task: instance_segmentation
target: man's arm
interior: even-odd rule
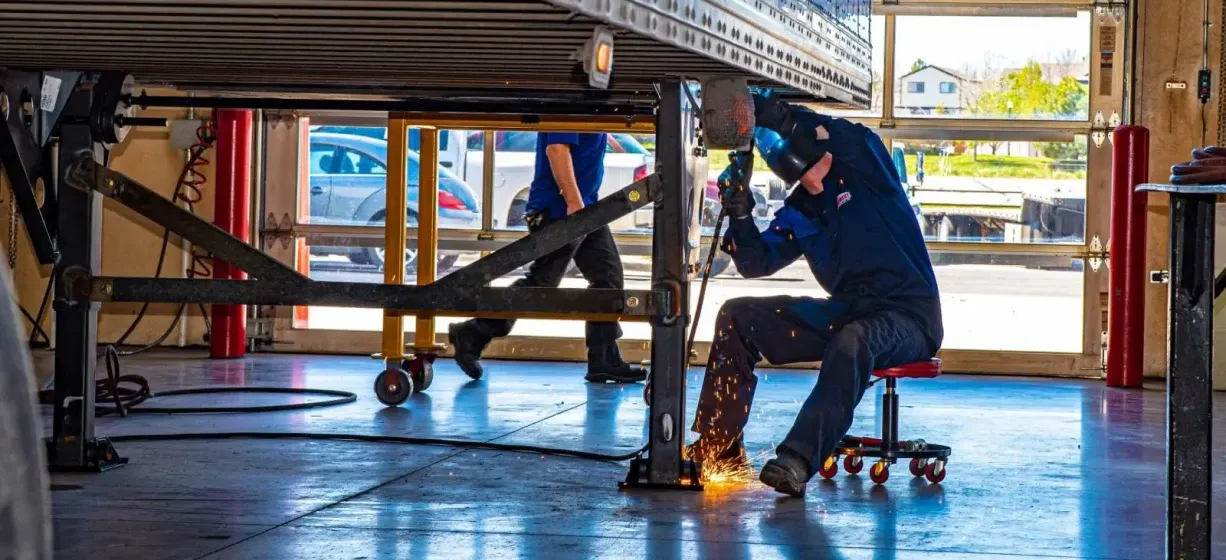
[[[731,219],[728,230],[722,239],[721,249],[732,257],[739,273],[746,278],[759,278],[772,275],[796,261],[802,254],[791,228],[784,225],[777,217],[765,232],[760,232],[751,217],[738,219]]]
[[[561,195],[566,202],[568,216],[584,208],[584,204],[578,186],[570,150],[572,145],[568,143],[551,143],[546,148],[546,156],[550,163],[551,172],[556,182],[559,186]]]

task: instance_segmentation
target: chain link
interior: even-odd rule
[[[8,232],[7,246],[8,258],[8,264],[11,271],[15,269],[17,258],[17,213],[15,196],[15,192],[10,186],[9,193]]]

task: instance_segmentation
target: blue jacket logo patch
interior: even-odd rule
[[[851,192],[842,192],[844,193],[839,193],[836,199],[837,208],[841,208],[846,202],[850,201],[851,197]]]

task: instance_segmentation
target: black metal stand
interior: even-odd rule
[[[1206,560],[1211,557],[1211,520],[1212,370],[1213,339],[1215,201],[1217,194],[1226,193],[1226,185],[1180,186],[1146,184],[1137,189],[1170,193],[1170,264],[1167,390],[1167,559]]]
[[[646,457],[633,460],[626,480],[619,485],[623,488],[656,488],[701,489],[698,465],[683,458],[687,360],[686,337],[689,321],[689,275],[687,254],[690,235],[696,228],[697,213],[692,203],[695,183],[692,165],[705,154],[697,143],[695,118],[684,89],[688,86],[679,80],[661,83],[656,132],[657,136],[658,172],[665,182],[654,202],[652,275],[653,289],[673,292],[674,316],[668,319],[655,319],[652,331],[649,439]]]
[[[64,272],[70,269],[93,275],[100,271],[100,251],[102,199],[95,194],[76,190],[67,186],[65,182],[70,164],[84,153],[101,160],[100,147],[93,142],[88,119],[91,108],[91,93],[77,89],[72,93],[62,116],[82,124],[62,124],[60,130],[59,157],[55,188],[59,196],[58,237],[59,260],[55,267],[55,316],[56,342],[54,366],[55,394],[53,417],[53,435],[47,444],[49,468],[54,471],[103,471],[125,464],[127,460],[119,456],[109,441],[94,437],[95,368],[97,360],[97,314],[100,303],[72,299],[69,284],[60,280]]]

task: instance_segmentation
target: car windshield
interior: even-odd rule
[[[624,134],[614,134],[612,135],[625,152],[629,154],[648,155],[651,153],[632,135]]]

